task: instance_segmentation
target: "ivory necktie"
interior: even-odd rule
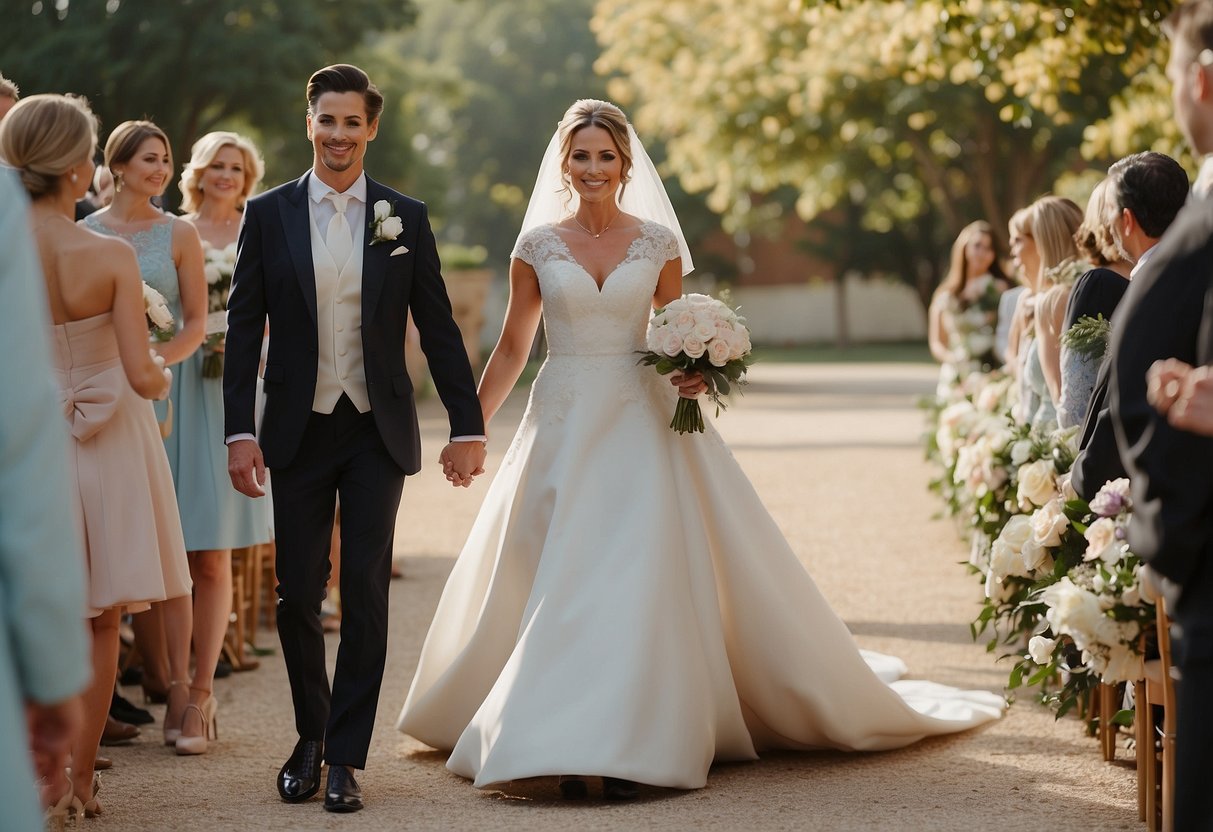
[[[333,203],[336,210],[327,227],[325,241],[331,255],[339,271],[344,266],[352,251],[353,241],[351,230],[345,211],[351,195],[331,192],[325,196]]]

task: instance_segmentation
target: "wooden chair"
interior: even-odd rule
[[[1139,783],[1139,802],[1144,792],[1144,806],[1139,807],[1150,832],[1174,832],[1175,753],[1176,715],[1175,680],[1177,673],[1172,662],[1169,618],[1166,612],[1164,599],[1159,598],[1156,604],[1158,646],[1160,658],[1146,663],[1144,683],[1138,683],[1139,689],[1144,688],[1144,713],[1139,712],[1137,760]],[[1154,706],[1163,707],[1163,722],[1160,734],[1161,754],[1157,751],[1152,715]]]
[[[1116,743],[1118,732],[1118,726],[1112,721],[1119,710],[1118,704],[1122,698],[1122,691],[1118,684],[1101,683],[1096,693],[1098,705],[1098,734],[1102,755],[1105,762],[1110,762],[1115,759]]]

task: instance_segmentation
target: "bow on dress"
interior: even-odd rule
[[[70,425],[71,433],[77,441],[84,442],[96,434],[114,415],[118,407],[120,384],[126,380],[122,367],[116,367],[85,379],[79,384],[69,389],[60,388],[60,399],[64,415]]]

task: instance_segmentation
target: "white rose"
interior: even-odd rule
[[[1044,590],[1043,599],[1048,607],[1046,618],[1056,633],[1070,635],[1079,650],[1086,650],[1099,629],[1100,623],[1105,617],[1095,594],[1077,587],[1068,576]]]
[[[1059,478],[1058,483],[1063,501],[1068,502],[1077,500],[1078,496],[1072,484],[1072,472],[1068,472]]]
[[[373,207],[373,212],[374,220],[378,222],[382,222],[388,219],[391,215],[392,207],[389,201],[385,200],[378,200]]]
[[[206,281],[208,285],[215,285],[222,279],[223,275],[222,271],[217,263],[213,262],[207,262],[204,266],[204,272]]]
[[[1032,515],[1033,540],[1039,545],[1047,547],[1059,546],[1061,542],[1061,536],[1070,523],[1061,506],[1060,500],[1054,498]]]
[[[995,411],[1001,398],[1002,391],[998,386],[992,385],[988,385],[981,390],[976,399],[976,404],[979,409],[990,414]]]
[[[1033,538],[1025,542],[1021,551],[1021,557],[1025,567],[1031,575],[1041,571],[1052,571],[1054,564],[1054,560],[1046,547],[1039,544]]]
[[[1024,515],[1018,514],[1010,517],[996,539],[1010,545],[1016,554],[1021,552],[1024,544],[1031,538],[1032,531],[1030,519]]]
[[[1021,507],[1027,508],[1032,505],[1043,506],[1057,495],[1054,478],[1055,469],[1052,460],[1044,459],[1021,466],[1018,471],[1018,480],[1019,484],[1017,496]]]
[[[956,429],[969,417],[973,414],[974,409],[971,403],[966,400],[961,400],[947,407],[940,413],[939,420],[942,426],[952,429]]]
[[[735,330],[733,337],[730,341],[732,348],[731,358],[741,358],[753,351],[749,331],[743,327]]]
[[[696,323],[692,332],[697,338],[705,343],[705,344],[717,335],[716,319],[709,314],[697,313],[695,316]]]
[[[1110,518],[1104,517],[1097,520],[1089,526],[1084,534],[1088,546],[1083,557],[1083,561],[1091,561],[1102,558],[1107,550],[1116,542],[1116,523]]]
[[[1032,660],[1037,664],[1043,666],[1050,663],[1052,659],[1052,655],[1056,645],[1056,641],[1047,637],[1038,635],[1031,638],[1028,647],[1029,654]]]
[[[683,352],[691,358],[696,359],[702,356],[706,349],[706,344],[692,333],[684,338],[683,343]]]
[[[688,335],[694,331],[696,324],[696,319],[694,313],[689,310],[685,310],[678,313],[673,317],[671,325],[682,335]]]
[[[675,327],[662,327],[660,346],[660,351],[668,356],[673,357],[679,355],[683,350],[684,343],[682,337]]]
[[[984,589],[985,597],[997,603],[1002,603],[1009,599],[1012,593],[1012,588],[1006,584],[1002,578],[998,576],[991,570],[987,575]]]
[[[729,342],[725,339],[717,337],[713,339],[709,344],[707,349],[709,360],[713,366],[722,367],[730,360],[731,354],[731,348]]]
[[[1136,584],[1122,591],[1121,602],[1125,605],[1134,607],[1139,606],[1142,600],[1140,590]]]
[[[379,236],[388,240],[395,240],[403,230],[403,223],[399,217],[389,217],[383,219],[379,227]]]

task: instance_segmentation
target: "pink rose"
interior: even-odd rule
[[[712,340],[709,344],[707,350],[710,363],[717,367],[723,367],[730,359],[732,352],[730,343],[725,338],[717,337]]]
[[[696,359],[702,356],[706,349],[705,343],[693,334],[686,337],[683,341],[683,352],[692,359]]]
[[[676,356],[682,352],[684,347],[683,339],[675,327],[664,327],[661,336],[660,347],[660,351],[671,357]]]

